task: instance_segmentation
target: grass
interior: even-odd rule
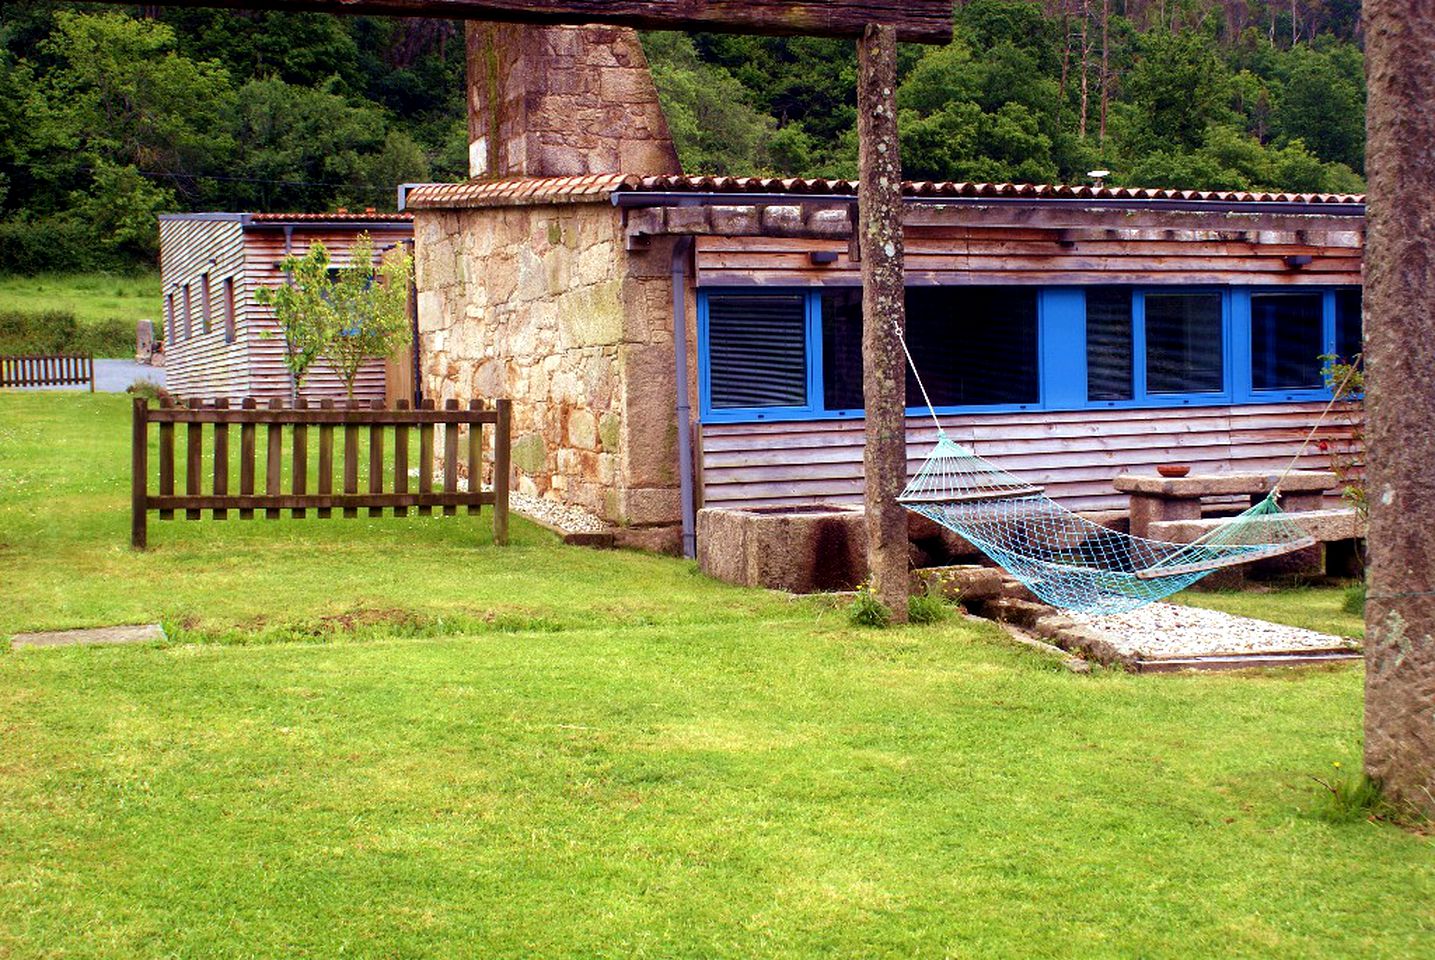
[[[1311,778],[1359,758],[1361,673],[1352,669],[1195,676],[1071,675],[963,620],[884,631],[852,626],[841,607],[711,583],[682,560],[568,548],[521,521],[510,549],[488,546],[485,525],[463,518],[153,523],[149,553],[127,551],[126,406],[121,397],[6,395],[0,408],[0,631],[165,618],[184,625],[185,644],[0,653],[0,956],[805,957],[817,956],[1126,957],[1422,956],[1435,928],[1435,854],[1430,840],[1362,819],[1336,824],[1326,817],[1329,794]]]
[[[12,308],[29,311],[59,310],[72,312],[83,326],[111,319],[123,320],[130,328],[139,319],[155,320],[157,333],[161,319],[161,294],[158,271],[149,271],[134,274],[90,273],[36,275],[32,276],[0,275],[0,310]]]

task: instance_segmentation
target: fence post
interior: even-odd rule
[[[95,366],[93,354],[88,354],[86,360],[86,364],[89,374],[89,392],[94,393],[96,386],[96,379]]]
[[[147,445],[147,400],[137,396],[133,401],[132,446],[132,523],[131,528],[132,548],[143,551],[147,546],[147,474],[148,468]]]
[[[511,413],[511,399],[501,399],[496,402],[497,416],[495,435],[494,480],[494,537],[497,544],[505,546],[508,542]]]

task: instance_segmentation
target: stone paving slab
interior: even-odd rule
[[[112,645],[150,642],[164,639],[164,634],[160,624],[142,624],[95,628],[15,634],[12,638],[12,647],[16,649],[31,647],[49,647],[83,645]]]

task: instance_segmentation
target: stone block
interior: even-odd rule
[[[584,450],[592,450],[598,447],[598,428],[597,421],[591,410],[581,408],[569,412],[567,432],[569,445]]]
[[[861,511],[829,506],[737,509],[731,510],[708,508],[698,512],[697,531],[699,565],[709,576],[746,586],[759,586],[799,593],[851,589],[867,577],[865,525]]]
[[[936,592],[948,600],[970,602],[999,596],[1003,588],[1003,573],[995,568],[972,565],[953,565],[955,566],[931,567],[913,571],[914,588],[918,587],[928,593]]]
[[[773,205],[762,208],[761,221],[763,232],[780,235],[789,235],[800,233],[804,226],[802,210],[801,206]]]
[[[681,522],[681,504],[680,491],[675,488],[626,488],[619,491],[619,522],[635,526],[647,526]]]
[[[981,615],[1027,629],[1034,628],[1039,621],[1053,613],[1053,608],[1043,603],[1003,596],[984,602]]]
[[[613,530],[613,539],[614,545],[621,548],[673,555],[681,555],[682,537],[680,526],[661,526],[657,527],[618,527]]]
[[[627,487],[653,487],[676,486],[678,482],[675,366],[672,351],[666,346],[628,345],[620,348],[619,359],[621,370],[621,416],[620,431],[621,481]]]

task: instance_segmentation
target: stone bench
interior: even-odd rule
[[[1213,589],[1240,587],[1249,566],[1266,575],[1314,572],[1323,572],[1344,576],[1357,572],[1360,567],[1355,542],[1365,536],[1364,525],[1354,508],[1324,509],[1285,513],[1281,516],[1294,523],[1319,543],[1311,548],[1247,565],[1225,568],[1203,580],[1201,585]],[[1190,543],[1228,523],[1232,518],[1209,518],[1150,522],[1147,535],[1152,539],[1178,543]],[[1328,544],[1350,544],[1345,550],[1327,550]],[[1252,533],[1259,540],[1258,527]]]

